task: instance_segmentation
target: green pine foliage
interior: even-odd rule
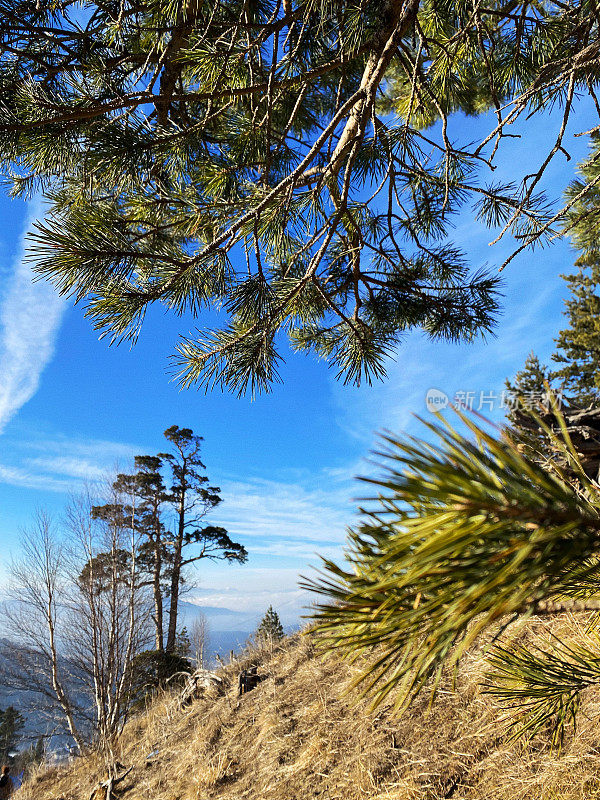
[[[276,642],[282,640],[284,636],[284,630],[277,612],[273,608],[271,604],[267,610],[255,632],[254,637],[257,642]]]
[[[539,189],[546,164],[564,154],[561,130],[552,149],[527,169],[531,174],[515,184],[488,180],[485,174],[518,118],[526,126],[549,106],[561,105],[566,124],[579,96],[590,89],[597,75],[595,10],[587,3],[469,2],[434,3],[427,0],[224,0],[218,3],[193,0],[124,0],[118,4],[73,0],[0,0],[0,169],[12,194],[23,197],[40,190],[50,205],[31,242],[30,255],[39,274],[50,279],[59,291],[83,303],[94,326],[112,340],[137,337],[148,308],[158,302],[174,314],[200,318],[205,309],[220,309],[220,327],[205,326],[181,340],[173,361],[183,384],[251,392],[265,390],[278,379],[284,340],[327,361],[341,380],[354,383],[380,378],[404,331],[417,327],[433,338],[468,340],[492,330],[498,306],[498,276],[473,270],[450,234],[457,213],[466,208],[501,235],[514,233],[523,248],[551,238],[560,219]],[[475,113],[494,108],[492,128],[480,143],[462,143],[452,130],[453,112]]]
[[[600,653],[599,630],[596,624],[582,634],[574,635],[568,643],[554,635],[542,642],[539,636],[533,644],[511,643],[495,646],[489,659],[490,669],[487,679],[486,692],[500,699],[509,712],[509,726],[514,736],[533,736],[540,733],[550,734],[551,741],[555,746],[562,743],[568,726],[575,728],[582,694],[587,688],[600,686]]]
[[[25,720],[22,714],[11,705],[4,710],[0,710],[0,760],[4,762],[7,758],[8,754],[15,749],[19,741],[21,733],[25,725]]]
[[[596,164],[599,142],[594,135],[592,155],[580,166],[580,179],[572,183],[567,192],[568,201],[573,202],[566,219],[565,228],[570,234],[579,253],[573,273],[561,275],[567,284],[568,295],[564,303],[568,326],[560,331],[555,341],[557,348],[551,358],[558,367],[552,370],[541,364],[533,352],[527,358],[523,368],[516,375],[513,382],[506,380],[506,387],[517,401],[507,412],[507,422],[516,438],[530,448],[537,448],[540,456],[550,455],[547,441],[541,428],[532,423],[531,410],[534,414],[541,412],[549,386],[561,395],[570,407],[577,409],[595,408],[600,400],[600,251],[598,247],[599,228],[597,222],[596,202],[599,196],[594,182],[600,178]]]
[[[587,251],[576,262],[577,272],[563,276],[567,283],[569,291],[569,296],[565,303],[569,327],[560,331],[556,341],[559,351],[553,355],[553,360],[559,364],[559,368],[553,371],[552,376],[555,380],[560,381],[566,393],[581,407],[597,406],[600,398],[600,251]]]
[[[506,423],[515,442],[524,449],[528,456],[538,460],[546,461],[552,454],[551,442],[543,429],[535,421],[535,416],[548,411],[550,407],[551,378],[549,368],[541,363],[532,351],[528,356],[522,369],[518,371],[512,380],[506,379],[505,384],[508,393],[509,401],[506,417]]]
[[[600,149],[600,135],[598,131],[593,131],[590,138],[590,152],[588,157],[579,165],[577,178],[569,186],[566,193],[568,206],[564,227],[566,232],[571,236],[574,246],[579,253],[583,266],[590,266],[598,255],[598,214],[600,195],[600,167],[598,163],[598,156]]]
[[[362,522],[351,533],[344,566],[324,559],[322,577],[304,583],[323,598],[314,611],[315,629],[325,647],[337,649],[352,660],[374,650],[377,658],[358,680],[377,706],[387,699],[392,689],[399,687],[396,708],[404,708],[423,687],[434,693],[445,670],[455,668],[466,650],[486,632],[494,632],[497,645],[490,650],[490,673],[487,689],[500,697],[517,732],[554,731],[558,739],[574,716],[582,690],[599,683],[597,634],[598,616],[593,617],[591,638],[584,643],[556,644],[551,653],[544,644],[513,646],[501,636],[511,623],[532,615],[597,605],[600,594],[600,497],[597,486],[588,480],[567,437],[561,439],[546,431],[567,466],[564,471],[558,466],[551,472],[525,455],[510,438],[497,439],[459,413],[468,435],[456,431],[447,420],[426,424],[428,438],[384,439],[382,478],[369,480],[378,494],[363,511]],[[566,472],[580,476],[577,487],[567,480]]]

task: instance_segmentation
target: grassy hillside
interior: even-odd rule
[[[174,696],[160,697],[146,712],[130,722],[114,755],[123,765],[134,768],[119,787],[127,800],[316,800],[437,800],[443,798],[488,800],[565,800],[572,798],[600,798],[600,694],[586,696],[579,730],[568,738],[560,754],[552,753],[542,740],[525,747],[507,741],[499,709],[477,688],[483,664],[479,653],[472,653],[464,661],[455,692],[446,686],[429,709],[426,696],[407,714],[395,719],[385,707],[370,713],[367,702],[345,692],[359,668],[316,653],[309,637],[295,636],[275,651],[254,654],[262,674],[270,676],[256,689],[238,700],[236,683],[239,670],[250,662],[246,659],[222,669],[226,692],[202,697],[182,710]],[[24,800],[87,800],[98,779],[107,777],[105,769],[96,756],[76,760],[72,765],[43,771],[18,795]]]

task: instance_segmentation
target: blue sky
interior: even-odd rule
[[[429,342],[417,332],[407,335],[384,383],[358,389],[337,384],[325,364],[304,356],[291,354],[282,370],[283,384],[256,400],[178,389],[168,369],[168,357],[179,335],[193,329],[193,319],[178,320],[155,310],[148,318],[137,346],[110,347],[97,337],[80,309],[57,297],[48,285],[32,282],[29,268],[22,258],[24,233],[44,209],[36,200],[28,204],[0,197],[0,484],[0,543],[4,556],[18,551],[19,530],[28,525],[36,508],[47,507],[58,519],[68,494],[87,478],[98,478],[117,465],[126,470],[133,454],[158,452],[163,447],[162,430],[173,424],[190,427],[205,438],[204,458],[211,481],[222,488],[224,502],[211,518],[247,547],[251,558],[245,566],[205,565],[198,573],[192,598],[200,604],[240,610],[253,619],[272,603],[287,625],[295,624],[308,598],[297,587],[297,577],[318,561],[316,554],[339,557],[347,525],[353,521],[354,497],[365,492],[352,478],[373,469],[363,460],[375,443],[377,430],[416,430],[413,414],[427,414],[423,398],[431,386],[449,393],[472,391],[478,407],[480,392],[500,394],[505,376],[514,374],[531,349],[547,359],[560,326],[565,287],[558,274],[569,270],[574,258],[567,241],[558,242],[546,250],[521,254],[505,271],[503,312],[494,337],[468,345]],[[560,121],[555,115],[535,123],[524,138],[507,140],[494,180],[529,172]],[[595,125],[591,111],[583,105],[564,142],[572,161],[559,154],[548,170],[546,188],[557,198],[586,151],[587,138],[572,135]],[[453,239],[469,252],[474,268],[501,263],[513,243],[506,240],[490,249],[491,233],[477,226],[466,213],[458,220]],[[462,119],[454,132],[463,139],[476,139],[489,127],[489,119]],[[503,413],[496,408],[490,415],[497,418]]]

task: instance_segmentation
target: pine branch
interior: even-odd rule
[[[589,565],[578,573],[577,582],[597,573],[597,559],[600,554],[600,517],[593,486],[588,500],[567,483],[526,458],[510,440],[498,440],[457,412],[474,439],[467,438],[446,423],[426,424],[431,440],[385,438],[386,449],[378,454],[384,459],[384,477],[369,481],[381,493],[362,512],[364,521],[350,533],[350,544],[346,554],[347,568],[323,559],[322,578],[305,582],[305,586],[325,598],[315,611],[315,627],[325,646],[337,648],[354,661],[362,652],[379,649],[375,664],[358,679],[378,705],[397,687],[396,707],[403,708],[425,684],[436,688],[444,669],[455,666],[467,648],[486,630],[496,627],[504,620],[547,610],[555,603],[568,604],[563,596],[573,579],[573,568],[584,563]]]

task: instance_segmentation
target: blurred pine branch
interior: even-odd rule
[[[464,434],[439,415],[437,423],[424,422],[428,439],[386,436],[380,453],[383,477],[367,480],[378,492],[362,510],[362,522],[350,532],[344,567],[324,558],[320,577],[303,584],[323,597],[314,612],[316,630],[324,646],[342,651],[351,661],[376,648],[379,654],[372,666],[355,681],[380,705],[399,686],[395,707],[402,710],[424,686],[434,693],[445,669],[455,669],[462,655],[487,631],[497,639],[511,622],[534,615],[597,608],[600,541],[600,500],[597,486],[586,475],[562,420],[557,431],[545,426],[563,465],[550,471],[526,455],[508,435],[494,436],[472,418],[457,411]],[[536,732],[548,725],[559,738],[566,723],[574,718],[581,690],[600,681],[600,650],[591,631],[592,643],[572,645],[560,642],[555,655],[542,647],[491,645],[491,674],[485,688],[507,705],[520,731]]]

